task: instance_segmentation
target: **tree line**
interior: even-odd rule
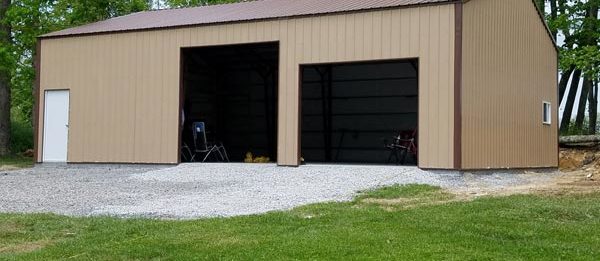
[[[560,75],[558,88],[560,105],[564,103],[564,109],[560,125],[560,134],[597,134],[598,95],[600,78],[600,53],[599,49],[600,29],[600,21],[598,17],[600,0],[536,0],[536,3],[544,15],[554,39],[561,39],[558,47],[560,51],[559,60]],[[572,115],[576,115],[573,122]],[[586,120],[586,108],[588,117]]]

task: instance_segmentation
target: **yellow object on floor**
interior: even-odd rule
[[[270,158],[269,157],[259,156],[261,157],[256,157],[253,162],[256,163],[268,163],[270,162]]]
[[[247,152],[244,161],[246,163],[269,163],[271,158],[263,156],[253,157],[253,155],[251,152]]]
[[[246,155],[246,156],[244,160],[245,163],[253,163],[253,154],[251,152],[247,152]]]

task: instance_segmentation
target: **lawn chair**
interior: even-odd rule
[[[386,148],[390,150],[390,155],[388,158],[388,163],[391,163],[392,158],[396,158],[396,164],[405,165],[406,158],[409,153],[414,156],[415,160],[417,160],[418,154],[418,149],[416,143],[416,139],[418,132],[416,128],[415,130],[407,131],[400,132],[400,134],[394,138],[393,142],[385,145]]]
[[[193,162],[194,156],[194,154],[191,149],[184,141],[181,147],[181,161],[184,162]]]
[[[202,161],[200,162],[205,162],[211,155],[214,156],[217,161],[221,161],[230,162],[225,148],[222,143],[218,142],[208,142],[206,134],[206,128],[204,122],[194,122],[192,130],[194,146],[193,154],[191,158],[191,162],[195,162],[197,156],[203,156]]]

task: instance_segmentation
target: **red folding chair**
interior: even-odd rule
[[[387,148],[391,150],[390,156],[388,158],[388,162],[389,164],[394,156],[396,159],[396,164],[405,165],[406,158],[409,153],[417,160],[418,154],[417,139],[418,129],[408,131],[401,131],[398,136],[394,137],[394,139],[392,143],[386,145],[386,149]]]

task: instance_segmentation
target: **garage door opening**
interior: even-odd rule
[[[307,65],[301,66],[302,116],[302,131],[301,136],[302,156],[307,163],[351,163],[374,164],[395,164],[416,165],[418,144],[416,135],[418,126],[418,60],[401,60],[384,62]],[[394,144],[397,136],[402,136],[403,140],[398,144],[412,147],[406,151],[387,148],[386,145]],[[413,145],[403,139],[409,140],[414,139]]]
[[[217,151],[206,157],[207,152],[200,152],[205,148],[203,142],[204,133],[209,145],[222,145],[231,162],[243,162],[248,151],[255,156],[267,157],[272,161],[276,161],[277,135],[278,60],[279,47],[277,43],[262,43],[211,47],[189,48],[182,49],[182,85],[183,89],[181,155],[181,162],[203,162],[205,157],[207,162],[224,161]]]

